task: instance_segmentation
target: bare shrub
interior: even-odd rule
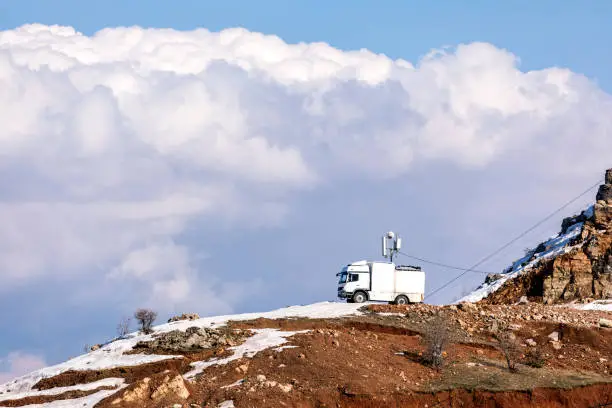
[[[494,338],[498,341],[497,346],[504,356],[506,360],[508,368],[511,372],[515,372],[517,369],[516,365],[522,353],[520,346],[513,332],[509,329],[507,325],[498,321],[496,329],[493,334]]]
[[[543,354],[539,348],[536,348],[529,351],[525,354],[525,364],[531,367],[536,368],[542,368],[546,363],[546,359]]]
[[[451,334],[448,323],[442,316],[436,316],[433,321],[428,324],[425,329],[422,336],[422,341],[425,346],[425,350],[423,356],[423,361],[428,364],[434,367],[441,367],[443,363],[444,352],[451,339]]]
[[[157,317],[157,313],[149,309],[140,308],[135,312],[134,316],[140,325],[140,329],[144,334],[148,334],[152,333],[151,327],[153,323]]]
[[[122,338],[128,334],[130,330],[131,320],[131,318],[127,317],[123,317],[117,326],[117,333],[120,339],[121,338]]]

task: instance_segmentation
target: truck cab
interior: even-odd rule
[[[338,274],[338,297],[345,299],[349,302],[361,303],[367,301],[385,301],[400,304],[416,303],[424,301],[424,294],[425,276],[420,267],[414,266],[395,265],[391,262],[372,262],[363,260],[346,265]]]

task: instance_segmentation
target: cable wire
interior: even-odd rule
[[[495,272],[489,272],[471,269],[463,268],[442,263],[434,261],[429,260],[412,255],[407,254],[399,250],[398,253],[404,256],[426,263],[446,268],[476,273],[485,274],[491,274]]]
[[[600,179],[597,183],[593,185],[569,201],[541,220],[495,251],[482,259],[473,266],[430,293],[423,298],[425,300],[446,287],[477,267],[501,252],[508,247],[547,221],[583,196],[602,183],[604,179]]]

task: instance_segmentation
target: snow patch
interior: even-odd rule
[[[286,338],[296,334],[308,332],[308,330],[291,332],[284,332],[277,329],[258,329],[253,330],[256,334],[249,338],[241,345],[229,348],[229,350],[235,350],[234,354],[228,357],[220,359],[213,359],[206,361],[191,363],[192,369],[183,376],[187,379],[192,379],[203,372],[206,368],[215,365],[223,365],[235,360],[237,360],[245,356],[250,358],[259,352],[269,348],[279,346],[287,342]]]
[[[574,305],[573,307],[580,310],[588,310],[603,311],[607,311],[612,312],[612,299],[608,300],[599,300],[583,305]]]
[[[298,346],[292,345],[284,345],[286,346],[281,346],[273,349],[276,350],[274,351],[280,352],[285,349],[298,348]]]
[[[391,316],[400,317],[404,317],[405,315],[404,313],[392,312],[378,312],[377,315],[382,316]]]
[[[592,219],[594,216],[594,205],[590,205],[583,213],[586,218],[588,219]]]
[[[75,391],[87,391],[94,390],[100,387],[119,387],[125,384],[125,380],[121,378],[108,378],[86,384],[74,385],[76,386],[61,387],[45,390],[34,390],[22,392],[11,392],[4,394],[0,394],[0,402],[10,400],[15,400],[28,397],[41,396],[59,395],[66,392]]]
[[[235,382],[231,384],[220,387],[223,389],[231,388],[239,386],[244,383],[245,380],[244,379],[240,379]]]
[[[128,386],[124,384],[117,389],[111,390],[104,390],[84,397],[72,399],[60,400],[39,404],[33,404],[27,405],[21,408],[73,408],[77,407],[82,408],[92,408],[102,400],[118,392]]]

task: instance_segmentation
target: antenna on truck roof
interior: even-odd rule
[[[393,261],[393,256],[399,252],[401,248],[401,238],[393,232],[389,231],[383,235],[382,240],[382,254],[384,258],[389,258],[391,263]]]

